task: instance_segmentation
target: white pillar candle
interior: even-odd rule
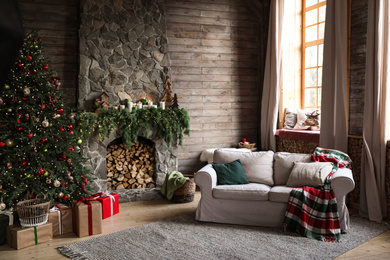
[[[125,105],[120,105],[120,111],[124,110],[125,109]]]
[[[127,102],[127,107],[130,113],[131,112],[132,112],[133,103],[131,102]]]
[[[153,101],[149,101],[148,104],[149,107],[152,107],[153,105]]]
[[[153,108],[157,108],[157,105],[152,105]]]
[[[142,109],[142,103],[138,103],[138,105],[137,103],[138,109]]]
[[[160,107],[163,109],[165,109],[165,102],[163,101],[160,102]]]

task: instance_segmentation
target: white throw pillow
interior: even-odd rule
[[[297,122],[297,111],[296,109],[286,108],[285,110],[284,127],[282,128],[289,129],[293,129]]]
[[[310,186],[316,187],[319,186],[323,186],[326,178],[332,170],[333,166],[332,162],[310,162],[312,163],[295,162],[287,183],[287,186],[293,187]]]
[[[297,122],[293,129],[300,130],[308,129],[311,127],[309,126],[305,126],[304,123],[305,122],[307,118],[306,113],[309,113],[309,111],[300,109],[297,109]]]

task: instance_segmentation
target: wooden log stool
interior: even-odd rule
[[[175,191],[171,200],[172,202],[179,203],[184,203],[191,202],[194,200],[196,185],[194,181],[194,178],[191,178],[185,182],[182,187],[181,187]]]

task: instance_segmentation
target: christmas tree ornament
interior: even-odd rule
[[[30,61],[32,61],[32,57],[29,55],[28,54],[27,59]]]
[[[24,168],[28,166],[28,162],[24,159],[22,159],[21,164],[22,168]]]
[[[34,48],[37,49],[40,47],[38,45],[34,45]]]
[[[13,147],[15,145],[13,140],[11,139],[6,139],[6,142],[5,143],[7,147]]]
[[[42,139],[41,139],[40,143],[45,144],[48,142],[48,139],[46,138]]]
[[[5,143],[4,142],[0,142],[0,147],[6,146],[5,145]]]
[[[63,199],[67,200],[69,197],[68,193],[67,195],[64,195]]]
[[[78,146],[76,146],[75,149],[75,151],[79,152],[80,151],[80,147]]]
[[[51,184],[52,181],[51,180],[48,176],[46,179],[46,184]]]
[[[49,122],[46,118],[46,116],[42,122],[42,126],[45,127],[49,127]]]
[[[42,68],[45,70],[49,69],[48,68],[47,64],[46,66],[45,64]]]
[[[82,139],[78,139],[77,142],[78,145],[81,145],[83,143]]]
[[[25,116],[26,119],[30,119],[30,114],[28,113],[26,113]]]
[[[58,193],[58,198],[63,198],[64,197],[64,193],[63,192],[59,192],[61,193]]]
[[[43,151],[46,153],[47,153],[48,149],[46,147]]]
[[[3,198],[2,197],[0,204],[0,210],[4,210],[6,208],[6,204],[3,202]]]
[[[46,169],[43,175],[46,177],[49,176],[49,173]]]
[[[28,138],[32,138],[33,137],[33,133],[30,133],[26,135]]]
[[[62,107],[61,107],[57,109],[57,114],[63,114],[64,110]]]
[[[73,125],[71,124],[69,124],[68,127],[69,130],[72,130],[73,129]]]
[[[23,92],[25,95],[29,95],[31,92],[30,88],[26,87],[27,88],[24,88]]]
[[[60,129],[60,132],[64,132],[64,128],[60,127],[59,131]]]
[[[12,108],[8,108],[7,111],[8,113],[12,113],[13,109]]]
[[[4,88],[5,90],[9,90],[10,89],[10,85],[6,84],[5,84]]]
[[[3,100],[4,99],[0,98],[0,105],[3,104]]]
[[[7,168],[10,169],[12,168],[12,166],[11,162],[7,162]]]
[[[20,126],[15,128],[15,132],[22,132],[23,131],[23,127]],[[20,124],[20,121],[19,122]]]
[[[72,162],[70,158],[68,158],[67,161],[67,162],[70,166]]]
[[[43,175],[44,174],[46,170],[42,168],[38,171],[37,175],[38,174],[39,175]]]
[[[64,161],[66,158],[65,153],[63,152],[57,155],[57,159],[60,161]]]
[[[43,104],[40,106],[42,110],[45,109],[46,105],[45,107],[45,104]]]
[[[72,130],[68,132],[73,135],[74,133],[74,131]]]
[[[53,184],[55,188],[56,187],[59,187],[61,184],[59,180],[55,180]]]

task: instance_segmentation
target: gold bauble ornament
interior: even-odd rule
[[[11,139],[6,139],[6,142],[5,143],[7,147],[13,147],[15,144],[13,140]]]

